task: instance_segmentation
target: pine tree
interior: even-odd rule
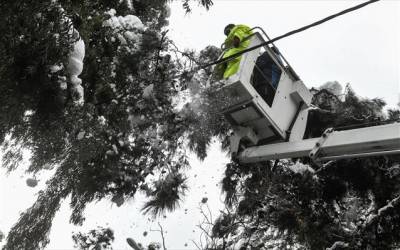
[[[48,237],[53,219],[62,202],[67,196],[71,197],[71,222],[79,225],[84,221],[83,212],[89,202],[106,198],[120,205],[127,199],[133,197],[138,190],[146,190],[152,202],[157,201],[160,192],[166,191],[171,193],[171,199],[161,204],[162,208],[173,208],[179,200],[185,185],[185,178],[182,171],[188,164],[184,143],[187,119],[182,119],[172,102],[180,87],[180,63],[169,54],[170,41],[164,29],[169,13],[167,1],[154,0],[128,1],[78,1],[68,0],[18,1],[0,1],[0,30],[3,34],[0,39],[0,73],[2,97],[0,101],[0,141],[4,149],[4,165],[10,171],[17,168],[24,149],[30,150],[32,154],[29,172],[36,173],[43,169],[55,168],[55,175],[47,182],[47,188],[39,193],[37,201],[23,214],[8,234],[5,249],[42,249],[49,243]],[[174,181],[180,180],[172,191],[168,185],[159,186],[169,181],[172,175]],[[152,183],[147,180],[153,175],[160,179]],[[198,1],[208,8],[212,1]],[[147,210],[160,209],[148,203]],[[188,1],[182,1],[185,8],[190,6]]]
[[[70,196],[72,209],[71,222],[78,225],[84,221],[83,212],[87,204],[95,200],[109,199],[119,206],[141,189],[149,199],[143,210],[156,215],[175,208],[186,189],[184,169],[188,167],[186,146],[201,158],[206,157],[207,147],[214,138],[222,140],[222,148],[227,149],[227,134],[231,129],[217,110],[222,99],[210,82],[211,69],[197,70],[193,65],[215,60],[220,52],[216,47],[208,47],[199,53],[187,51],[181,53],[168,38],[165,27],[169,13],[166,0],[113,1],[83,1],[61,0],[27,1],[0,1],[0,60],[0,92],[0,142],[4,148],[3,165],[10,171],[17,168],[24,149],[32,151],[31,164],[28,171],[34,173],[53,167],[56,172],[31,208],[23,213],[8,235],[5,249],[43,249],[48,243],[52,221],[63,200]],[[224,249],[236,246],[263,249],[290,247],[297,249],[386,249],[398,247],[400,237],[399,156],[341,160],[320,166],[304,158],[244,165],[234,161],[227,165],[222,187],[226,195],[226,208],[211,230],[214,244],[209,249]],[[324,89],[316,92],[313,102],[316,107],[310,114],[306,137],[318,137],[329,127],[337,128],[349,125],[368,126],[385,121],[398,121],[400,112],[389,109],[387,117],[382,111],[386,103],[379,99],[360,99],[348,88],[344,101]],[[71,73],[71,61],[78,44],[85,44],[85,54],[82,73],[75,75]],[[107,245],[113,237],[107,230],[94,231],[87,234],[76,234],[76,244],[89,235],[95,236],[94,245],[101,235],[108,234]],[[175,110],[174,99],[186,91],[190,97],[181,111]],[[181,0],[186,11],[191,11],[190,0]],[[197,0],[208,9],[213,2],[207,0]],[[173,53],[180,53],[185,59],[176,57]],[[155,176],[155,181],[150,181],[150,176]]]

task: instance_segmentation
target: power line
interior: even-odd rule
[[[199,66],[201,69],[209,67],[218,64],[228,61],[234,58],[238,57],[243,54],[256,49],[267,45],[279,40],[295,34],[306,30],[310,28],[321,24],[337,17],[356,10],[364,7],[375,2],[381,1],[379,0],[371,0],[366,2],[365,2],[337,13],[329,16],[313,23],[295,30],[288,32],[287,33],[255,46],[251,47],[232,55],[204,65]]]

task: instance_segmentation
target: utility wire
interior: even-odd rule
[[[251,47],[232,55],[218,60],[204,65],[200,65],[199,68],[202,69],[218,64],[231,60],[234,58],[238,57],[243,54],[256,49],[267,45],[279,40],[297,33],[299,33],[310,28],[321,24],[337,17],[356,10],[364,7],[375,2],[381,1],[379,0],[371,0],[366,2],[365,2],[337,13],[315,22],[311,24],[289,32],[280,36],[274,38],[268,41],[262,43],[258,45]]]

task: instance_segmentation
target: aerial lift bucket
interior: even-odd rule
[[[265,46],[246,53],[242,55],[238,71],[227,79],[221,80],[221,86],[218,90],[218,96],[220,100],[219,108],[233,128],[233,133],[231,137],[231,153],[237,153],[239,149],[239,144],[245,147],[250,146],[267,144],[286,141],[301,140],[303,137],[306,125],[308,113],[308,108],[311,103],[312,95],[307,88],[294,72],[288,63],[280,58],[270,46]],[[276,87],[269,86],[267,96],[262,94],[255,88],[254,77],[255,70],[260,70],[256,64],[257,59],[262,53],[266,53],[280,71],[279,81]],[[251,35],[249,48],[264,42],[263,38],[258,32]],[[265,84],[271,84],[267,78]]]
[[[307,123],[308,111],[311,104],[312,95],[282,55],[277,55],[273,49],[268,46],[264,46],[248,52],[242,55],[238,72],[226,79],[220,80],[218,85],[217,96],[220,102],[218,107],[232,126],[233,132],[231,139],[231,151],[241,163],[249,163],[277,159],[309,156],[316,164],[325,161],[349,158],[355,158],[388,155],[400,155],[400,121],[393,121],[382,125],[339,131],[332,129],[327,129],[321,137],[304,139],[304,133]],[[259,89],[260,84],[254,81],[255,70],[259,68],[256,62],[260,54],[267,55],[280,70],[280,74],[278,83],[273,90],[268,92],[268,96],[263,95]],[[250,47],[258,45],[265,41],[259,33],[254,33],[250,39]],[[266,34],[261,30],[267,38]]]

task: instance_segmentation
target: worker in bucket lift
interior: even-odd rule
[[[226,52],[224,53],[223,58],[228,57],[242,51],[248,47],[250,43],[249,37],[253,34],[251,28],[245,25],[239,25],[229,24],[224,28],[224,33],[227,37],[224,43],[225,48]],[[231,76],[237,72],[240,64],[241,56],[231,59],[219,66],[219,70],[223,72],[223,78],[226,79]]]

